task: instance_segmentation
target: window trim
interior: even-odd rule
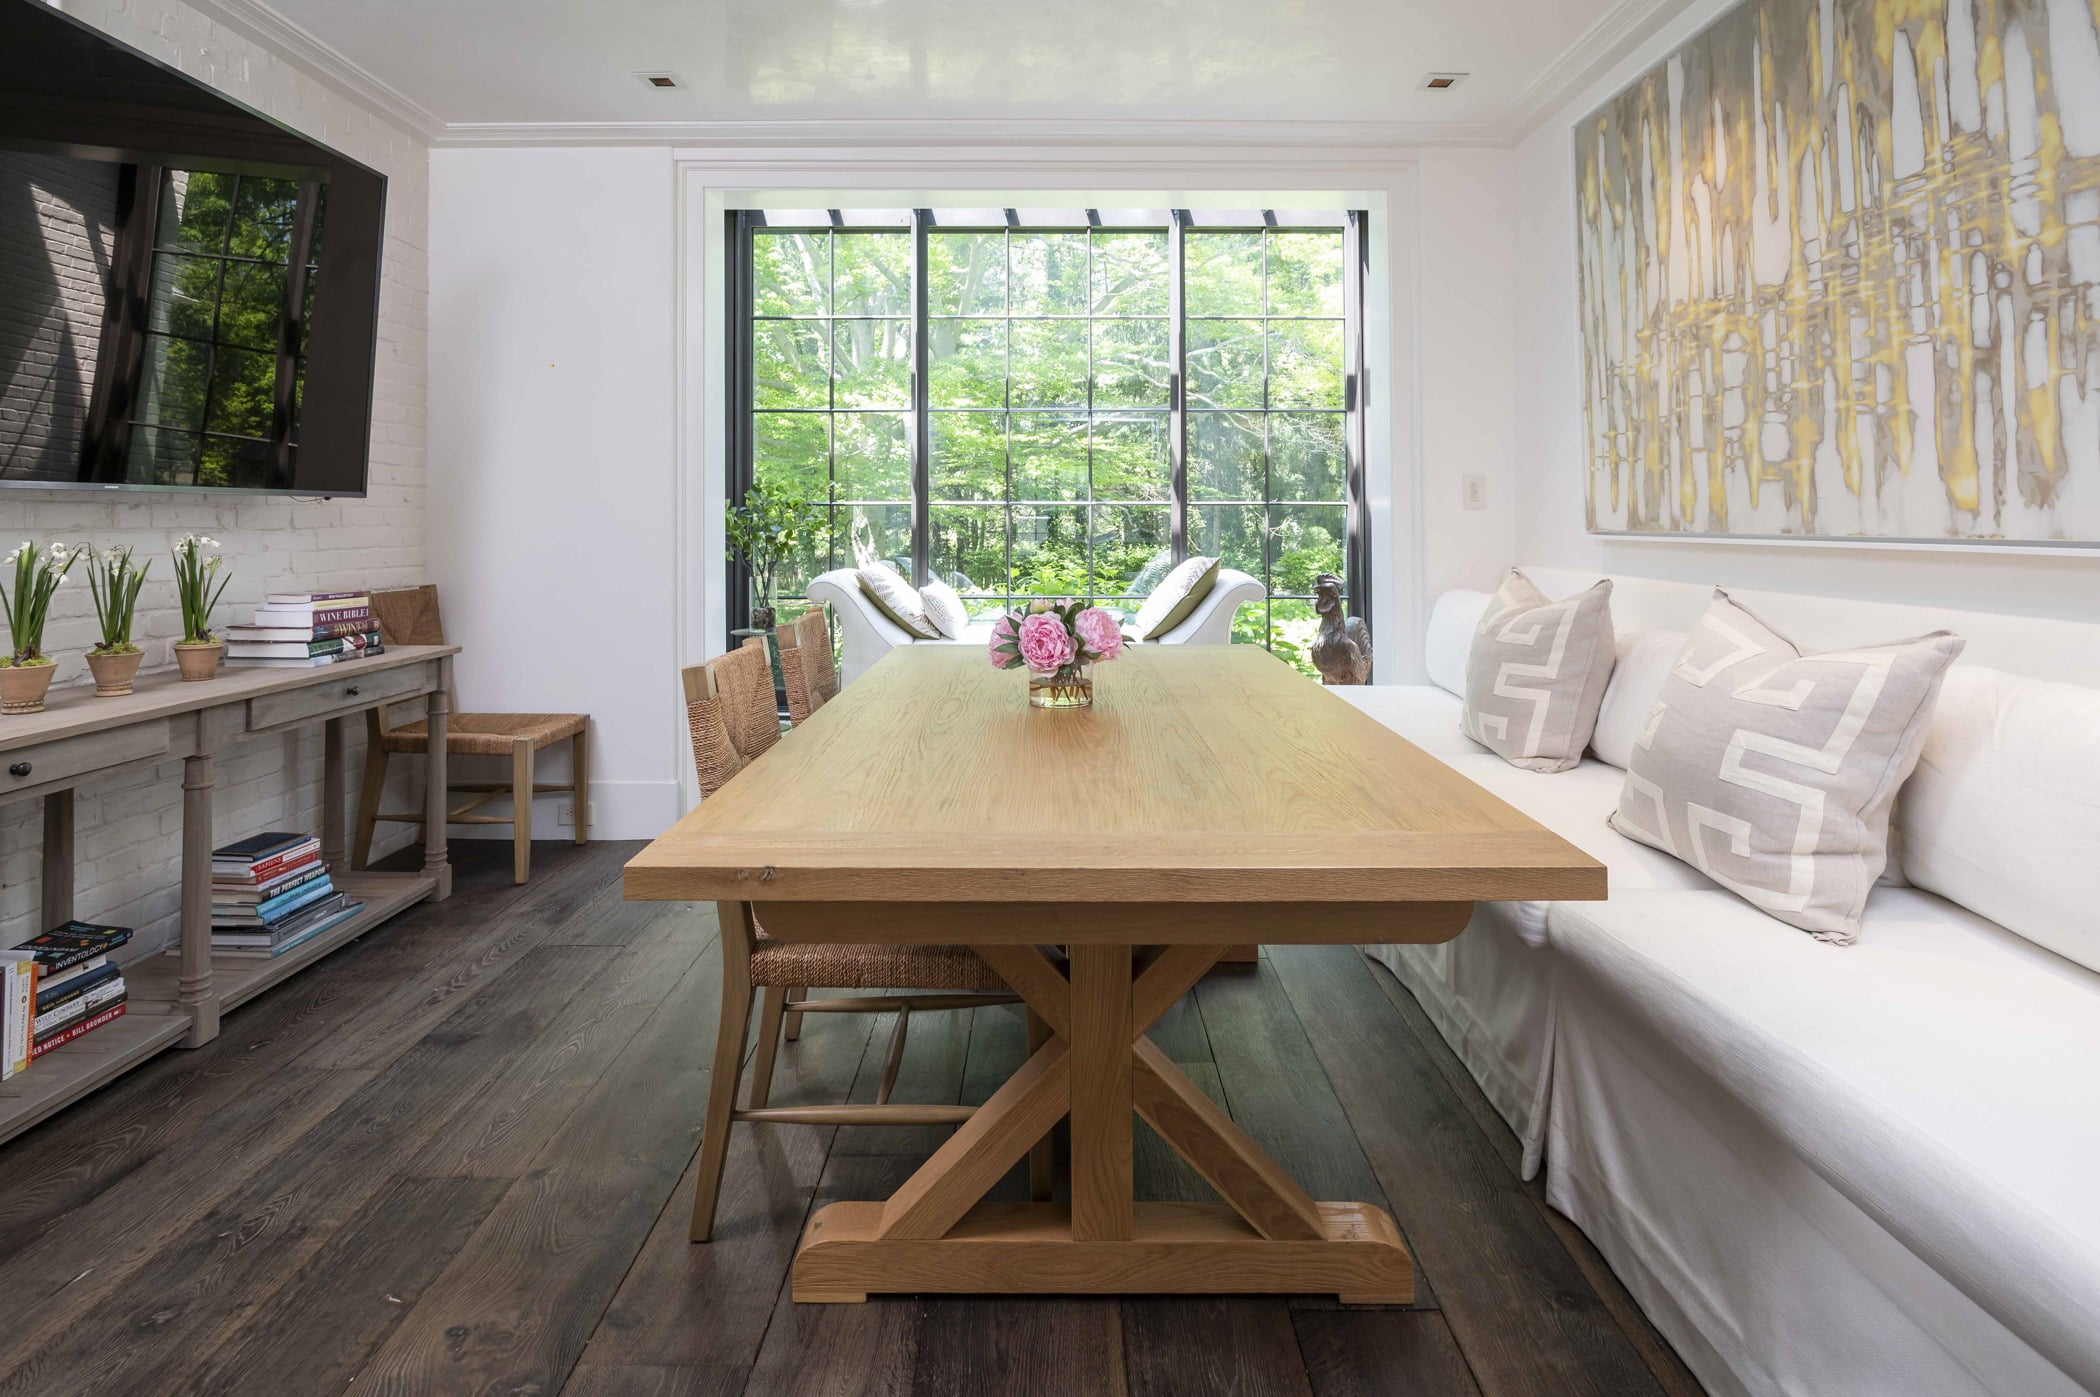
[[[1341,233],[1343,248],[1342,367],[1343,571],[1350,609],[1370,623],[1374,578],[1367,463],[1368,413],[1367,337],[1370,241],[1368,210],[1345,209],[1341,224],[1282,223],[1267,211],[1262,222],[1196,225],[1193,210],[1174,207],[1162,223],[1104,224],[1091,208],[1081,224],[1023,222],[1012,208],[1003,222],[938,223],[935,209],[913,208],[908,223],[848,223],[839,209],[830,209],[828,222],[768,223],[762,208],[725,209],[729,263],[725,297],[727,401],[725,483],[728,502],[739,502],[755,480],[755,239],[758,233],[907,234],[912,241],[910,418],[911,448],[911,572],[916,586],[929,577],[934,503],[931,497],[932,414],[929,374],[928,236],[933,233],[1166,232],[1169,251],[1168,455],[1171,556],[1178,563],[1190,555],[1189,425],[1187,372],[1186,240],[1191,234],[1250,233]],[[730,550],[725,550],[729,630],[750,628],[750,574]],[[1270,543],[1264,542],[1264,646],[1273,642],[1270,602],[1308,600],[1304,595],[1272,592]],[[1337,409],[1274,407],[1266,403],[1256,411],[1264,420],[1264,494],[1274,496],[1266,420],[1279,412],[1325,413]],[[1004,508],[1026,503],[1013,497],[1011,445]],[[1294,504],[1266,498],[1250,508]],[[1260,320],[1306,318],[1266,314]],[[1012,416],[1012,406],[989,410]],[[1009,525],[1009,577],[1013,542]]]

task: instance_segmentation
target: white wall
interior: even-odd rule
[[[1585,529],[1576,310],[1572,125],[1727,7],[1725,0],[1701,0],[1607,76],[1546,120],[1515,152],[1516,186],[1523,194],[1514,258],[1517,313],[1517,424],[1514,445],[1519,487],[1514,556],[1520,561],[1636,576],[2070,619],[2100,616],[2100,557],[2034,556],[1950,549],[1628,541],[1591,536]]]
[[[439,584],[448,637],[466,647],[457,665],[459,704],[469,710],[590,713],[595,836],[653,838],[677,816],[678,713],[673,591],[674,451],[674,172],[667,148],[438,150],[431,153],[431,373],[431,578]],[[556,800],[543,797],[534,811],[536,835],[558,835]],[[542,754],[542,781],[566,779],[566,753]]]
[[[166,555],[174,539],[197,532],[221,540],[233,574],[219,616],[236,621],[268,591],[293,587],[394,586],[422,581],[425,539],[424,492],[427,151],[417,138],[178,0],[65,0],[64,11],[299,131],[381,171],[388,181],[368,499],[302,503],[265,497],[128,494],[115,497],[12,490],[0,495],[0,551],[22,539],[131,544],[157,561],[140,601],[139,629],[149,671],[170,667],[181,626]],[[77,915],[134,926],[142,953],[173,937],[178,909],[180,763],[83,786],[77,794]],[[229,840],[269,828],[319,828],[321,734],[316,730],[244,744],[219,761],[214,839]],[[0,918],[11,945],[37,929],[40,815],[34,802],[0,806]],[[58,685],[88,682],[83,653],[97,638],[85,577],[76,573],[55,600],[45,646],[58,657]],[[384,828],[381,850],[416,838],[411,825]],[[361,731],[352,740],[353,772],[362,742]]]
[[[1455,587],[1489,589],[1515,556],[1516,522],[1517,287],[1512,272],[1520,214],[1514,153],[1506,149],[1425,149],[1420,155],[1419,355],[1424,578],[1429,597]],[[1468,474],[1484,477],[1486,506],[1468,510],[1462,503],[1463,480]]]

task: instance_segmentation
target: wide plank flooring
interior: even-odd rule
[[[736,1393],[1225,1394],[1678,1397],[1700,1389],[1584,1240],[1517,1176],[1514,1142],[1402,987],[1349,947],[1270,948],[1256,966],[1220,968],[1155,1028],[1154,1040],[1316,1195],[1389,1206],[1416,1252],[1421,1284],[1412,1307],[1344,1307],[1322,1298],[880,1298],[853,1306],[795,1306],[785,1283],[796,1235],[815,1205],[888,1193],[940,1142],[941,1129],[739,1127],[732,1141],[714,1243],[689,1245],[685,1220],[717,1010],[719,954],[712,908],[623,902],[618,871],[635,844],[537,845],[531,884],[511,886],[507,843],[455,843],[456,896],[417,908],[231,1014],[213,1045],[169,1053],[0,1149],[0,1394],[566,1394],[570,1397],[704,1397]],[[1023,1059],[1024,1029],[1014,1010],[915,1016],[896,1099],[978,1103]],[[774,1104],[873,1098],[889,1016],[810,1015],[775,1073]],[[1206,1185],[1140,1124],[1135,1164],[1141,1197],[1205,1200]],[[995,1196],[1026,1196],[1019,1169]]]

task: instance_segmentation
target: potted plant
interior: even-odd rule
[[[746,491],[743,502],[728,509],[727,541],[748,568],[752,579],[751,626],[768,631],[774,626],[776,588],[781,567],[809,535],[824,525],[825,508],[798,483],[771,485],[755,484]]]
[[[210,630],[210,616],[231,575],[213,581],[222,564],[218,541],[198,536],[186,536],[177,542],[173,551],[177,590],[183,617],[184,636],[173,646],[183,681],[204,681],[214,678],[225,648]]]
[[[131,641],[137,598],[150,563],[134,564],[132,547],[112,547],[100,553],[85,547],[76,551],[88,557],[89,580],[102,637],[85,657],[96,682],[96,696],[121,696],[131,694],[144,653]]]
[[[1094,704],[1090,664],[1119,658],[1126,643],[1115,617],[1103,608],[1073,601],[1038,600],[1001,616],[994,625],[988,645],[988,658],[994,668],[1004,670],[1025,667],[1029,672],[1029,703],[1044,708],[1086,708]]]
[[[56,666],[41,650],[50,601],[78,556],[78,550],[68,551],[63,544],[53,543],[41,552],[25,540],[6,560],[14,569],[11,586],[0,591],[0,607],[4,607],[12,643],[11,653],[0,665],[0,713],[30,713],[42,710]]]

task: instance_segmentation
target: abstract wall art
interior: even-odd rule
[[[1744,0],[1576,126],[1575,155],[1588,524],[1597,533],[2100,546],[2100,0]]]

